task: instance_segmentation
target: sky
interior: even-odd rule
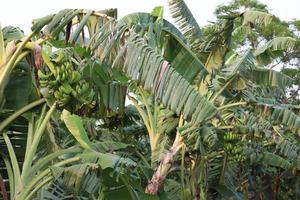
[[[167,0],[6,0],[1,3],[0,12],[0,23],[2,27],[9,25],[19,26],[22,29],[27,33],[30,31],[31,21],[36,18],[42,17],[51,14],[55,13],[60,10],[66,8],[79,8],[95,10],[100,10],[110,8],[117,8],[119,17],[120,17],[133,12],[150,12],[156,6],[165,6],[165,13],[164,17],[169,21],[173,22],[167,7]],[[226,4],[231,0],[184,0],[189,7],[199,24],[200,25],[208,24],[209,21],[216,21],[213,13],[217,5]],[[261,0],[261,2],[267,4],[273,14],[284,20],[291,20],[295,18],[300,19],[300,13],[299,9],[300,5],[300,0]]]

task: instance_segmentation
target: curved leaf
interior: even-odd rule
[[[300,132],[300,117],[291,111],[291,110],[279,107],[275,107],[272,112],[271,116],[272,120],[273,120],[276,122],[287,125],[288,126],[291,128],[295,129]]]
[[[243,13],[242,14],[243,20],[242,24],[245,25],[249,25],[247,24],[251,23],[259,25],[263,24],[266,25],[270,24],[272,20],[273,16],[273,15],[270,14],[265,12],[254,10],[249,10]]]
[[[257,56],[263,53],[268,50],[274,51],[281,50],[288,50],[293,48],[296,42],[297,41],[293,38],[289,37],[275,37],[262,46],[256,49],[254,53]]]
[[[168,64],[165,67],[165,62],[163,58],[157,54],[137,36],[134,36],[123,48],[126,50],[121,51],[121,55],[118,55],[118,58],[125,56],[124,63],[122,69],[131,79],[136,81],[145,89],[151,91],[155,98],[173,111],[178,114],[183,113],[185,119],[189,119],[195,124],[199,124],[212,117],[217,113],[217,109],[204,97],[199,94],[177,71]],[[119,61],[115,62],[119,64]]]
[[[284,92],[286,88],[292,84],[293,80],[289,77],[280,72],[274,71],[275,70],[264,69],[260,69],[259,68],[246,72],[244,76],[250,80],[254,83],[259,86],[268,87],[275,87],[279,88],[282,92]]]
[[[170,62],[172,67],[173,67],[191,83],[198,76],[202,81],[208,73],[202,63],[192,51],[189,46],[186,45],[185,40],[183,36],[177,29],[177,28],[167,21],[163,19],[162,32],[163,30],[161,37],[163,41],[164,45],[164,56],[167,61]],[[134,13],[123,17],[120,21],[120,23],[126,23],[130,28],[134,27],[136,31],[137,30],[144,29],[144,32],[148,30],[149,24],[154,22],[154,18],[151,14],[147,13]]]
[[[67,110],[63,110],[62,115],[62,119],[70,132],[75,138],[79,143],[80,145],[86,149],[91,149],[92,147],[91,143],[85,130],[81,119],[80,117],[74,114],[72,114],[68,111]]]
[[[187,6],[184,1],[185,0],[169,0],[168,2],[169,4],[170,12],[172,16],[177,24],[179,28],[191,46],[192,50],[196,53],[198,52],[200,48],[201,42],[203,40],[202,36],[202,32],[196,20]]]
[[[268,165],[285,169],[289,168],[291,165],[291,163],[287,160],[275,154],[267,152],[263,152],[265,153],[257,154],[252,154],[250,157],[251,162],[253,163],[257,163],[265,165]]]
[[[259,63],[263,64],[265,65],[270,63],[283,52],[286,51],[293,49],[296,43],[296,41],[294,38],[288,37],[276,37],[269,41],[265,44],[259,47],[254,51],[254,55],[255,55]]]

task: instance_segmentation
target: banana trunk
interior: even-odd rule
[[[173,164],[174,158],[180,150],[184,144],[183,142],[183,138],[180,136],[178,134],[172,146],[168,152],[165,155],[161,161],[158,167],[153,175],[151,180],[148,184],[145,190],[145,193],[152,195],[156,195],[157,194],[160,187],[164,182],[169,171]]]

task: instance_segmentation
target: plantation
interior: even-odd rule
[[[67,9],[33,20],[30,34],[26,35],[19,28],[11,26],[0,28],[0,199],[11,200],[49,199],[152,200],[261,199],[300,199],[300,100],[299,96],[300,86],[300,20],[285,22],[269,13],[267,6],[254,0],[236,0],[227,5],[216,7],[217,21],[200,28],[184,0],[168,0],[169,9],[175,22],[174,25],[163,18],[164,7],[156,7],[149,13],[136,12],[117,19],[117,9],[94,11],[79,9]]]

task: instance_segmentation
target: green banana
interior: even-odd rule
[[[39,78],[46,79],[50,78],[52,75],[52,73],[46,74],[45,74],[40,70],[38,70],[38,74]]]
[[[91,86],[86,80],[82,79],[81,73],[77,71],[77,66],[73,65],[73,61],[65,61],[67,60],[64,54],[59,52],[58,56],[54,59],[52,59],[53,64],[57,65],[53,67],[51,72],[43,71],[39,70],[38,73],[39,81],[41,88],[47,92],[48,97],[52,95],[58,103],[59,107],[63,108],[67,106],[67,108],[72,110],[72,112],[77,111],[80,109],[87,110],[94,108],[96,103],[95,98],[95,92]]]

